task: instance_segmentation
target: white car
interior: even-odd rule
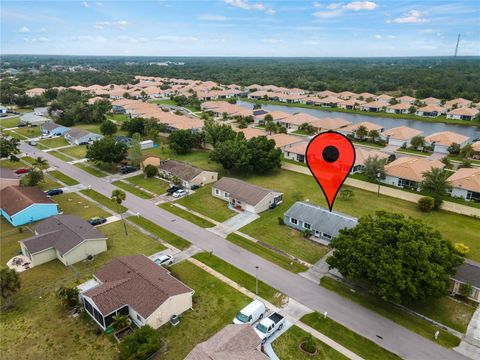
[[[187,195],[187,191],[184,189],[179,189],[181,190],[177,190],[174,194],[173,192],[173,197],[175,198],[179,198],[184,196]]]
[[[174,261],[173,256],[165,254],[166,255],[162,255],[155,259],[154,262],[158,265],[162,266],[166,265],[170,265],[173,264]]]

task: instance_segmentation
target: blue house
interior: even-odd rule
[[[8,186],[0,191],[0,213],[8,222],[14,226],[19,226],[27,224],[59,214],[58,205],[48,197],[39,189],[34,187],[12,186]]]
[[[69,130],[69,128],[55,123],[51,121],[45,123],[40,126],[41,132],[46,135],[55,135],[59,136],[64,134],[65,132]]]

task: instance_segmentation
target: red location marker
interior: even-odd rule
[[[354,165],[356,156],[354,147],[351,141],[345,136],[337,132],[329,131],[316,135],[309,143],[306,150],[306,156],[307,164],[312,174],[321,188],[325,196],[329,206],[329,210],[332,211],[334,201],[338,192]]]

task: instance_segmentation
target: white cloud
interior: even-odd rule
[[[83,1],[82,4],[86,9],[87,7],[88,9],[89,5],[87,1]]]
[[[374,38],[380,40],[385,39],[383,40],[390,39],[388,40],[394,39],[397,37],[393,35],[384,35],[376,34],[375,33]]]
[[[115,27],[119,29],[124,30],[130,25],[130,23],[124,20],[120,20],[120,21],[111,22],[107,21],[98,22],[93,26],[97,29],[102,30],[109,27]]]
[[[421,17],[422,15],[420,11],[416,10],[410,10],[410,11],[402,16],[394,19],[393,22],[400,24],[413,23],[423,23],[427,21],[426,19]]]
[[[44,43],[49,41],[49,39],[45,37],[39,37],[37,38],[24,38],[22,39],[26,42],[37,42]]]
[[[269,38],[265,38],[261,40],[263,41],[261,42],[271,44],[276,44],[284,42],[284,40],[283,39]]]
[[[378,39],[382,39],[382,36],[380,34],[376,34],[375,33],[374,38]]]
[[[333,3],[329,4],[325,7],[328,9],[332,10],[340,8],[343,5],[340,3]]]
[[[203,14],[196,17],[200,20],[211,21],[224,21],[228,19],[225,16],[219,15]]]
[[[103,43],[107,42],[107,39],[105,37],[101,36],[81,35],[83,36],[78,36],[72,37],[68,40],[72,42],[92,43]]]
[[[116,37],[118,38],[116,39],[121,42],[136,43],[142,43],[147,42],[147,38],[143,37],[135,37],[124,35]]]
[[[247,0],[224,0],[226,4],[228,4],[234,7],[239,8],[245,10],[250,10],[261,11],[271,15],[275,14],[275,10],[259,2],[255,3],[251,3]]]
[[[181,43],[190,42],[194,42],[199,40],[199,39],[195,37],[185,36],[167,35],[163,35],[155,38],[155,40],[161,41],[172,42]]]
[[[330,3],[324,7],[328,10],[316,12],[313,15],[316,17],[325,19],[327,18],[331,18],[339,16],[349,11],[370,11],[376,9],[378,5],[376,3],[369,1],[355,1],[344,4],[340,3]]]
[[[30,31],[30,29],[28,27],[24,26],[22,27],[17,31],[20,33],[29,33]]]
[[[321,8],[323,6],[320,2],[316,1],[315,1],[312,3],[313,7],[317,8]]]
[[[357,11],[366,10],[374,10],[377,6],[377,4],[373,2],[369,1],[355,1],[347,4],[342,7],[349,10]]]
[[[37,31],[37,33],[43,33],[47,32],[47,29],[43,27],[41,29],[40,27]]]

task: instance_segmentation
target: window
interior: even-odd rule
[[[224,198],[228,198],[229,196],[229,195],[226,191],[224,194]]]
[[[303,227],[306,229],[310,229],[311,228],[311,224],[304,222]]]
[[[218,195],[220,194],[220,191],[217,189],[215,189],[215,194]]]
[[[322,236],[328,239],[332,239],[332,236],[331,235],[326,233],[322,233]]]
[[[297,225],[298,224],[298,220],[294,218],[291,218],[290,221],[291,223]]]
[[[136,317],[138,321],[143,322],[143,321],[142,317],[138,314],[137,313]]]

